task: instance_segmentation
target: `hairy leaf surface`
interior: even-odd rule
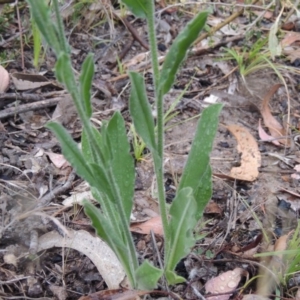
[[[169,51],[163,64],[161,73],[160,78],[159,88],[163,96],[169,91],[173,84],[175,79],[176,74],[181,64],[184,59],[189,48],[196,39],[199,33],[203,28],[205,24],[207,17],[207,12],[201,12],[191,21],[187,25],[181,33],[180,33],[174,41]]]
[[[149,149],[156,152],[155,132],[154,131],[155,126],[154,121],[151,110],[151,107],[148,100],[146,92],[145,85],[143,77],[139,74],[134,72],[130,72],[130,77],[132,86],[131,91],[129,105],[130,112],[133,119],[134,125],[136,130],[143,140]]]
[[[116,200],[120,201],[119,205],[123,206],[128,221],[129,221],[133,203],[134,188],[135,180],[134,160],[130,154],[130,146],[127,137],[124,120],[120,113],[116,112],[113,116],[108,123],[107,128],[107,145],[111,155],[110,163],[108,167],[111,171],[112,176],[110,184],[115,186],[116,189],[119,194]]]
[[[194,228],[197,223],[196,214],[197,205],[193,196],[193,190],[188,187],[180,190],[173,201],[170,210],[170,214],[171,218],[169,224],[170,236],[169,249],[169,253],[167,254],[166,269],[166,276],[169,284],[175,284],[183,281],[182,277],[177,276],[173,276],[172,274],[180,260],[190,253],[191,249],[195,243],[195,239],[193,233]]]
[[[93,55],[89,54],[85,59],[82,65],[82,68],[80,78],[80,91],[82,100],[84,104],[85,114],[86,112],[86,117],[89,118],[92,116],[91,96],[90,89],[91,91],[92,82],[94,74],[94,64]]]
[[[202,215],[202,210],[208,202],[211,195],[211,173],[209,164],[210,160],[209,156],[212,150],[213,143],[218,125],[218,117],[222,108],[222,104],[215,104],[205,109],[202,114],[197,126],[196,132],[188,158],[179,185],[179,190],[190,186],[193,190],[194,196],[197,203],[197,215],[198,217]],[[204,191],[200,189],[204,187]]]
[[[158,287],[157,286],[158,281],[163,274],[163,270],[160,269],[155,267],[147,260],[145,260],[138,268],[135,273],[137,279],[138,289],[145,290],[152,290]]]

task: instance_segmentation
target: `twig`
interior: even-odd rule
[[[54,96],[65,94],[67,94],[65,90],[61,91],[56,91],[39,94],[27,93],[0,93],[0,100],[15,100],[32,101],[36,101],[45,100],[46,98],[50,98]]]
[[[64,193],[66,191],[71,188],[72,185],[76,175],[75,170],[71,170],[73,171],[70,173],[68,178],[64,185],[62,186],[57,187],[41,198],[39,201],[38,207],[42,207],[48,205],[54,198],[60,194]]]
[[[39,109],[53,106],[58,105],[56,104],[64,98],[58,97],[60,98],[56,98],[45,100],[40,100],[42,101],[26,104],[20,105],[8,108],[4,110],[0,111],[0,120],[8,117],[13,116],[20,113]]]
[[[116,14],[114,12],[113,15],[121,21],[129,31],[131,33],[135,40],[137,40],[141,45],[143,47],[147,50],[149,50],[149,46],[140,36],[136,29],[132,26],[130,22],[127,21],[126,17],[122,18]]]
[[[20,32],[19,32],[14,35],[10,37],[5,40],[2,40],[0,43],[0,47],[3,47],[8,43],[12,41],[20,36]],[[23,32],[24,33],[28,32],[29,31],[28,29],[24,29]]]
[[[41,95],[37,94],[28,94],[24,93],[20,94],[16,93],[0,93],[0,100],[15,100],[32,101],[40,101],[41,99]]]
[[[194,43],[194,44],[198,44],[201,41],[208,37],[213,35],[216,32],[231,22],[238,17],[243,14],[244,10],[244,8],[242,8],[230,16],[222,22],[216,26],[212,28],[209,32],[204,33],[198,37]],[[258,0],[254,0],[252,4],[252,5],[259,1]]]
[[[18,281],[30,278],[32,276],[24,276],[26,277],[22,277],[13,279],[6,281],[0,281],[0,285],[5,285],[17,282]],[[1,1],[0,3],[1,5]]]

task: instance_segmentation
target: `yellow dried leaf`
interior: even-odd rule
[[[259,173],[258,169],[261,164],[261,156],[256,140],[246,128],[236,125],[230,125],[226,127],[235,137],[238,143],[237,149],[239,153],[242,153],[241,158],[241,166],[232,168],[230,174],[230,176],[236,179],[248,181],[254,181],[258,177]]]

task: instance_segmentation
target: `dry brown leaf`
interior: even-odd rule
[[[212,278],[206,282],[205,287],[207,293],[218,294],[223,294],[223,295],[209,297],[210,300],[228,300],[231,296],[230,292],[233,292],[237,287],[241,279],[241,276],[246,273],[243,269],[239,268],[235,268],[234,270],[223,273],[216,277]],[[224,295],[224,293],[228,293],[226,294]]]
[[[296,32],[295,32],[291,31],[293,32],[288,32],[283,39],[282,38],[281,44],[283,48],[292,44],[295,42],[300,40],[300,33]]]
[[[283,235],[278,238],[274,245],[274,251],[282,251],[286,250],[289,236],[288,234],[284,235]],[[273,255],[271,260],[270,264],[274,269],[279,271],[282,266],[282,260],[283,254],[279,253],[280,254]]]
[[[45,77],[41,75],[37,74],[29,74],[14,72],[11,76],[16,89],[19,90],[23,90],[36,89],[45,86],[52,85],[57,86],[52,82],[50,81]]]
[[[275,84],[270,90],[264,97],[261,110],[261,114],[262,114],[265,125],[268,127],[272,137],[275,138],[279,138],[288,134],[286,131],[280,123],[275,119],[271,113],[269,106],[269,102],[271,98],[281,85],[282,84]],[[279,139],[278,141],[282,144],[286,146],[289,146],[290,142],[286,139]]]
[[[45,153],[49,158],[51,161],[55,166],[56,167],[60,169],[62,168],[66,168],[66,167],[70,166],[70,164],[65,158],[62,154],[59,154],[51,152],[45,152]]]
[[[258,169],[261,164],[261,155],[259,151],[258,146],[256,141],[249,131],[245,128],[237,125],[230,125],[226,127],[235,137],[238,143],[237,148],[238,152],[242,153],[241,158],[241,167],[235,167],[231,169],[230,176],[236,179],[248,181],[255,181],[259,174]]]
[[[258,132],[259,136],[262,141],[271,142],[275,145],[278,146],[280,146],[280,144],[278,140],[274,140],[274,138],[265,132],[266,131],[262,128],[261,123],[261,119],[259,119]]]
[[[163,230],[162,221],[160,216],[156,216],[144,222],[140,223],[133,224],[130,226],[130,230],[133,232],[144,234],[149,234],[151,230],[156,234],[163,236]]]
[[[17,257],[12,253],[6,253],[3,257],[4,263],[9,264],[11,264],[15,266],[16,268],[17,266]]]
[[[287,234],[285,235],[283,235],[279,237],[275,243],[274,247],[274,251],[282,251],[286,250],[287,246],[287,243],[289,235]],[[277,255],[281,257],[283,255],[281,254]]]
[[[219,205],[215,202],[214,201],[210,201],[206,207],[205,206],[205,210],[204,213],[207,214],[213,214],[220,215],[222,214],[222,210]]]
[[[5,68],[3,68],[0,64],[0,93],[4,92],[8,89],[9,85],[9,74]]]
[[[294,63],[296,59],[298,59],[300,55],[300,49],[298,48],[291,47],[287,47],[283,49],[283,52],[287,57],[291,63]]]
[[[52,231],[42,235],[39,239],[38,252],[47,249],[55,247],[65,247],[74,249],[86,255],[94,264],[103,278],[109,288],[112,289],[118,288],[125,276],[125,273],[122,266],[114,253],[99,237],[93,236],[89,233],[87,231],[81,230],[76,231],[68,228],[69,236],[64,236],[60,235],[57,231]]]

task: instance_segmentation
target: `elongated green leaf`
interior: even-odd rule
[[[139,74],[134,72],[130,72],[129,74],[131,81],[132,86],[131,91],[129,103],[130,114],[131,114],[134,124],[136,130],[143,140],[147,146],[151,151],[156,151],[155,133],[154,130],[155,126],[154,121],[152,114],[151,109],[147,96],[143,77]]]
[[[173,85],[175,78],[175,76],[180,66],[186,55],[188,49],[192,44],[196,40],[199,33],[203,28],[205,24],[207,17],[208,12],[201,12],[191,21],[187,25],[181,33],[177,37],[174,41],[166,57],[162,67],[160,78],[159,88],[162,94],[163,95],[167,93]]]
[[[103,152],[105,151],[105,145],[103,145],[103,141],[102,136],[98,130],[95,127],[91,126],[92,131],[93,133],[93,137],[94,139],[89,138],[87,132],[86,128],[83,129],[81,140],[82,152],[84,156],[87,160],[89,162],[93,162],[102,166],[104,166],[105,157]]]
[[[92,222],[92,225],[95,229],[99,237],[101,237],[115,253],[122,265],[131,283],[133,289],[136,287],[135,272],[134,267],[138,262],[133,263],[131,260],[132,255],[129,249],[126,245],[122,243],[123,237],[119,235],[118,227],[113,225],[113,220],[109,220],[103,215],[99,209],[98,209],[88,201],[85,201],[84,204],[85,213],[88,215]]]
[[[75,169],[77,174],[87,181],[90,185],[94,186],[96,178],[94,178],[93,174],[87,162],[83,156],[77,145],[69,134],[61,125],[57,123],[51,122],[45,126],[50,129],[54,132],[58,139],[62,148],[62,152],[65,157]]]
[[[29,2],[32,17],[34,20],[40,31],[49,45],[52,47],[56,54],[58,54],[59,53],[61,49],[58,37],[57,30],[54,25],[51,18],[51,12],[45,0],[38,0],[40,1],[32,0],[27,0],[28,4]]]
[[[215,104],[207,108],[203,111],[200,119],[198,122],[196,133],[192,145],[179,185],[179,190],[180,190],[186,187],[190,187],[194,190],[194,195],[198,208],[202,209],[205,201],[208,201],[206,197],[210,194],[211,184],[209,177],[211,174],[209,164],[209,156],[211,152],[215,135],[218,127],[218,117],[222,108],[222,104]],[[208,189],[204,191],[200,191],[200,188],[205,188],[206,183],[208,185]],[[202,215],[202,211],[197,211],[197,216]],[[201,199],[203,195],[205,195],[205,199]]]
[[[119,205],[123,206],[128,221],[129,223],[133,202],[134,189],[135,179],[134,161],[130,153],[130,146],[127,138],[124,120],[120,113],[116,112],[113,116],[108,123],[107,128],[107,133],[106,135],[108,144],[107,145],[109,150],[111,154],[111,158],[108,167],[113,175],[113,178],[109,178],[118,190],[118,197],[119,198],[115,199],[120,201]]]
[[[81,139],[81,145],[82,153],[86,161],[86,162],[90,163],[94,162],[93,153],[93,152],[90,141],[89,142],[88,137],[85,129],[83,129]]]
[[[137,280],[138,287],[136,288],[143,290],[152,290],[158,287],[157,286],[158,281],[163,274],[163,270],[160,269],[155,267],[151,264],[150,264],[148,260],[145,260],[139,267],[135,272]]]
[[[92,163],[90,166],[91,167],[95,178],[97,178],[97,189],[103,193],[105,193],[110,201],[115,204],[117,199],[116,198],[116,193],[115,195],[113,188],[112,190],[112,185],[108,178],[107,174],[107,170],[100,166]]]
[[[65,53],[61,53],[58,57],[58,59],[55,67],[57,80],[66,85],[68,91],[72,96],[73,100],[78,99],[79,93],[79,91],[78,86],[75,79],[74,73],[72,69],[71,63],[69,55]]]
[[[80,91],[82,100],[84,104],[85,111],[88,118],[90,118],[92,115],[91,96],[90,92],[92,84],[92,82],[94,74],[94,64],[93,55],[89,54],[84,61],[81,72],[80,79]]]
[[[196,213],[197,204],[193,196],[193,190],[188,187],[179,191],[172,203],[170,210],[170,215],[171,217],[169,225],[170,234],[169,249],[169,253],[167,254],[166,269],[166,277],[169,284],[174,284],[182,282],[183,278],[179,276],[175,275],[174,271],[176,266],[182,258],[184,258],[191,250],[195,243],[195,239],[193,234],[193,230],[196,224],[197,224]]]
[[[201,178],[199,178],[199,184],[194,192],[194,196],[197,202],[197,208],[196,217],[198,221],[202,216],[205,208],[211,198],[212,194],[212,173],[210,164],[208,163],[206,169]]]
[[[37,68],[39,67],[39,63],[40,55],[42,47],[42,40],[40,31],[39,31],[37,26],[36,23],[32,17],[31,20],[31,25],[33,37],[34,53],[34,59],[33,63],[36,69]]]
[[[154,1],[152,0],[121,0],[122,3],[126,5],[129,10],[137,17],[144,18],[146,18],[147,14],[147,9],[146,11],[147,3],[145,2],[150,1]]]

